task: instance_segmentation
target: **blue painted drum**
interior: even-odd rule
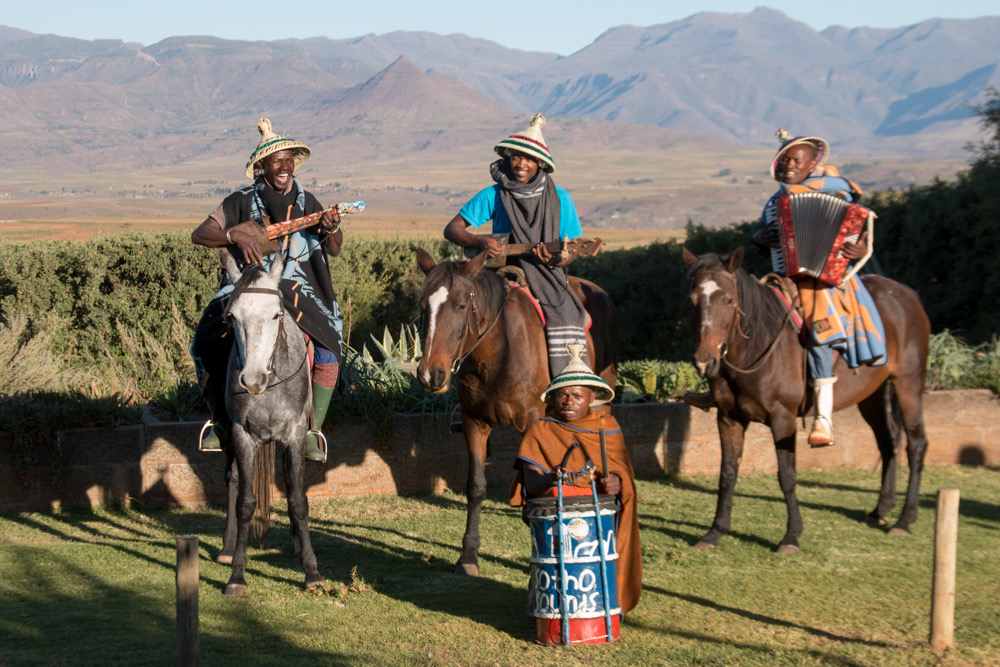
[[[600,531],[603,536],[608,595],[605,600],[602,575],[598,517],[592,496],[564,497],[562,520],[565,543],[561,545],[557,498],[528,498],[526,513],[531,532],[532,546],[530,573],[530,602],[538,629],[537,642],[545,644],[564,644],[560,629],[562,618],[559,574],[561,555],[566,574],[566,605],[569,622],[569,643],[605,643],[619,638],[620,609],[618,605],[616,534],[615,530],[616,502],[613,496],[598,496]],[[612,615],[612,636],[608,637],[605,620],[608,613]]]

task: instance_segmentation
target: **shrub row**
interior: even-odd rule
[[[191,332],[217,287],[220,271],[215,253],[191,244],[185,232],[123,234],[86,242],[37,242],[0,244],[0,321],[9,323],[15,313],[27,313],[30,322],[50,313],[65,318],[69,325],[56,346],[67,362],[105,361],[109,351],[119,359],[130,354],[127,333],[143,331],[161,342],[176,338],[176,319]],[[978,344],[1000,329],[1000,275],[994,267],[998,226],[967,222],[961,231],[940,232],[941,237],[960,238],[967,248],[948,259],[929,242],[918,243],[919,230],[909,230],[907,219],[914,218],[913,225],[930,224],[910,198],[938,198],[942,187],[964,188],[966,179],[954,185],[941,184],[911,191],[909,196],[877,194],[872,201],[880,210],[879,238],[895,234],[906,241],[898,244],[879,243],[877,256],[889,274],[913,285],[921,294],[935,330],[948,329]],[[621,359],[686,360],[692,349],[687,296],[688,286],[679,242],[670,241],[632,249],[609,251],[573,263],[571,271],[605,288],[618,307],[623,325]],[[415,264],[415,249],[422,246],[439,260],[455,256],[454,249],[441,239],[408,240],[354,237],[331,264],[332,279],[337,290],[351,344],[358,349],[387,326],[394,332],[418,316],[416,299],[424,277]],[[689,224],[685,244],[693,253],[717,252],[725,254],[742,245],[747,248],[745,268],[758,276],[769,271],[769,260],[754,253],[750,238],[758,223],[747,222],[718,230]],[[929,216],[945,213],[928,208]]]
[[[162,233],[133,233],[111,236],[87,242],[61,241],[0,244],[0,321],[10,323],[15,313],[25,313],[34,323],[46,312],[61,316],[69,323],[63,339],[55,343],[66,360],[73,363],[103,360],[108,349],[117,357],[129,349],[120,331],[144,331],[159,340],[170,340],[174,307],[183,323],[191,332],[218,286],[221,268],[214,252],[192,244],[186,231]],[[353,340],[366,341],[369,333],[381,332],[384,325],[408,322],[416,317],[415,297],[423,278],[415,262],[415,248],[421,245],[440,258],[448,252],[447,242],[359,238],[346,245],[341,257],[331,262],[333,279],[345,316],[349,317]]]

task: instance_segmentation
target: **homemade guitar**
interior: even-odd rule
[[[229,231],[239,231],[250,235],[255,239],[262,254],[266,255],[276,252],[281,248],[277,239],[295,232],[318,224],[324,213],[336,210],[341,215],[359,213],[366,209],[366,201],[358,200],[352,203],[342,203],[325,210],[299,218],[279,223],[271,224],[269,216],[265,216],[262,225],[252,220],[241,223],[229,229]]]
[[[595,256],[605,242],[600,238],[557,241],[543,244],[552,255],[560,253],[579,256]],[[525,243],[509,243],[509,234],[488,234],[487,236],[497,241],[503,248],[501,254],[495,257],[487,259],[484,265],[485,268],[499,268],[505,266],[507,258],[528,255],[537,244]],[[463,254],[466,259],[471,259],[481,252],[478,247],[463,249]]]

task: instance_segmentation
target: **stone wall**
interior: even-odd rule
[[[0,514],[47,510],[65,506],[92,506],[111,502],[126,503],[134,499],[151,504],[196,505],[224,500],[224,455],[197,451],[198,423],[167,423],[149,419],[142,424],[111,429],[91,428],[58,433],[62,478],[53,480],[52,451],[38,452],[28,471],[16,455],[9,434],[0,433]],[[467,464],[463,436],[449,433],[446,418],[399,414],[388,442],[376,445],[372,427],[356,419],[328,425],[329,459],[325,465],[306,464],[310,498],[438,491],[448,487],[460,491],[465,488]],[[662,474],[718,475],[720,450],[714,412],[703,412],[680,403],[614,406],[614,413],[622,426],[638,475],[651,478]],[[1000,465],[1000,402],[987,390],[933,392],[925,395],[924,409],[929,443],[926,464]],[[835,414],[836,446],[813,451],[805,442],[805,431],[800,428],[797,454],[799,468],[873,468],[880,463],[873,436],[855,408]],[[507,485],[519,437],[512,428],[498,428],[491,437],[486,476],[490,485]],[[740,471],[776,471],[776,456],[768,428],[754,424],[748,430]],[[278,476],[278,495],[284,489]]]

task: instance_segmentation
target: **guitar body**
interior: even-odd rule
[[[268,235],[266,227],[271,225],[269,216],[264,216],[263,224],[260,224],[253,220],[243,222],[231,228],[230,231],[239,231],[247,234],[254,238],[258,247],[263,255],[271,254],[279,251],[280,245],[277,238],[272,239]]]

